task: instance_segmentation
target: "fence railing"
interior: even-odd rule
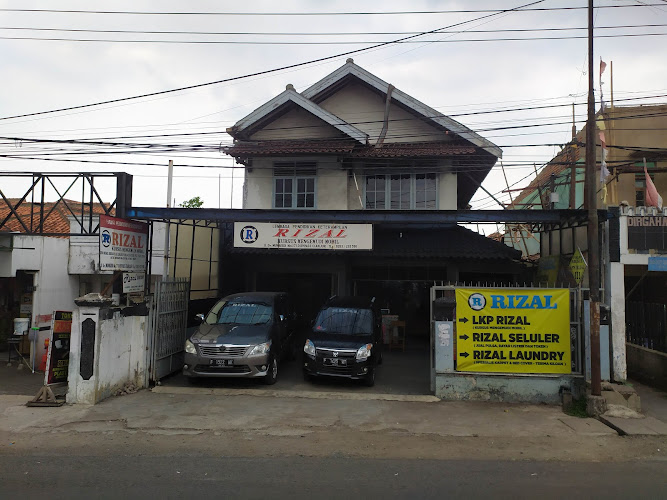
[[[667,352],[667,307],[665,304],[655,303],[631,302],[629,300],[626,304],[626,338],[627,342],[650,349],[663,352]]]

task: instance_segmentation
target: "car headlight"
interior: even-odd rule
[[[185,342],[185,352],[191,354],[197,354],[196,348],[194,344],[188,339]]]
[[[271,345],[271,341],[268,342],[256,345],[253,347],[249,354],[250,356],[257,355],[263,355],[268,353],[270,349]]]
[[[364,361],[368,359],[371,355],[371,351],[373,344],[369,343],[359,348],[356,354],[356,360],[359,361]]]
[[[307,353],[306,354],[314,357],[316,354],[316,352],[314,344],[310,339],[307,339],[304,345],[304,353]]]

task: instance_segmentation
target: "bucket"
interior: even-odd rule
[[[30,318],[13,318],[14,331],[14,335],[25,335],[29,328]]]

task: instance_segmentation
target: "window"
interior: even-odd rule
[[[398,210],[421,209],[437,209],[437,179],[435,173],[420,173],[416,174],[365,175],[365,205],[367,209],[387,209]]]
[[[278,162],[274,164],[274,208],[315,208],[316,164],[313,162]]]

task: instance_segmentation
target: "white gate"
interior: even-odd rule
[[[184,361],[184,346],[186,338],[187,318],[187,313],[189,297],[189,281],[183,277],[161,281],[156,283],[155,295],[151,305],[150,315],[151,335],[151,353],[150,378],[155,384],[159,384],[160,379],[182,368]]]

